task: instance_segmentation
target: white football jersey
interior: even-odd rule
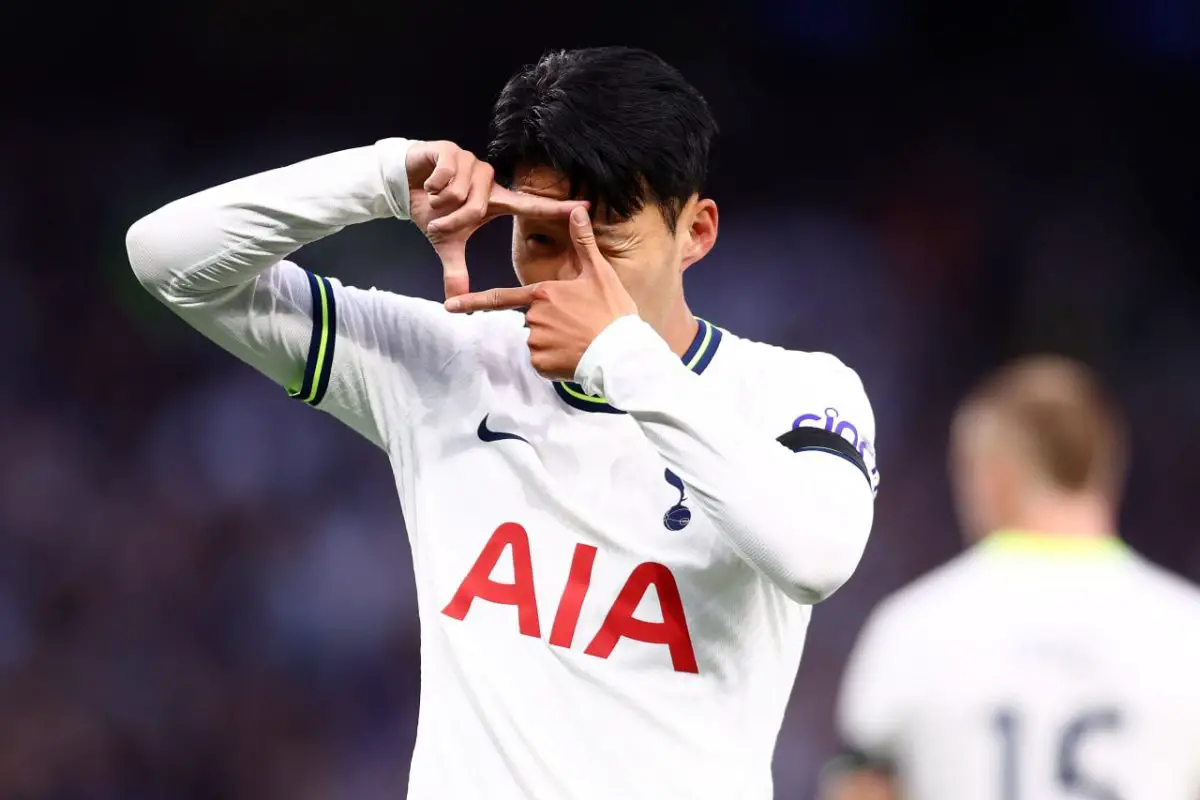
[[[546,381],[531,367],[523,318],[517,311],[451,316],[439,303],[340,285],[282,259],[300,246],[353,222],[408,214],[403,140],[389,140],[233,182],[169,205],[135,225],[128,238],[131,260],[142,281],[193,326],[280,383],[294,396],[329,412],[383,448],[392,463],[412,550],[421,622],[422,675],[419,724],[407,795],[414,800],[616,798],[769,798],[774,744],[800,659],[811,604],[854,570],[870,526],[875,471],[873,415],[858,377],[830,355],[797,353],[745,340],[703,321],[682,361],[636,316],[615,321],[588,350],[577,374],[584,385]],[[792,452],[775,441],[790,430],[812,427],[840,434],[860,459],[821,449]]]
[[[869,620],[848,667],[840,699],[839,726],[849,750],[860,758],[893,768],[905,800],[1197,800],[1200,796],[1200,590],[1138,557],[1116,539],[1077,541],[1002,531],[885,601]]]

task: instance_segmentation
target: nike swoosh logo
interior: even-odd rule
[[[479,425],[477,432],[479,439],[484,442],[495,442],[505,440],[515,440],[530,444],[528,440],[521,436],[513,433],[492,430],[487,427],[488,415],[485,414]]]

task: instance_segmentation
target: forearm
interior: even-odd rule
[[[165,300],[209,292],[246,282],[301,247],[356,223],[387,217],[407,218],[407,183],[404,165],[408,142],[392,138],[372,146],[337,152],[227,183],[172,202],[136,222],[128,232],[127,243],[131,264],[140,281]]]
[[[849,578],[860,560],[873,519],[873,492],[869,482],[857,465],[827,452],[792,452],[777,442],[761,436],[700,384],[701,378],[685,368],[653,330],[635,316],[618,320],[598,337],[583,358],[576,377],[588,392],[605,395],[609,402],[632,417],[669,466],[682,479],[693,500],[727,540],[753,566],[795,600],[811,604],[825,598]]]
[[[127,248],[134,273],[147,290],[199,332],[307,402],[319,404],[332,377],[334,354],[344,362],[354,343],[371,341],[375,297],[369,293],[350,296],[328,279],[311,275],[285,258],[295,250],[354,223],[390,216],[407,217],[406,140],[393,139],[371,146],[330,154],[230,182],[170,203],[133,224],[127,235]],[[351,394],[352,374],[344,369],[336,383],[343,399]]]

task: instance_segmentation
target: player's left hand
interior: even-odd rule
[[[577,207],[570,215],[570,233],[579,273],[576,279],[539,282],[522,287],[494,289],[462,295],[446,300],[446,309],[456,313],[526,308],[526,325],[530,331],[528,343],[534,368],[546,378],[573,380],[579,361],[594,339],[617,318],[638,313],[637,307],[610,264],[599,251],[587,212]]]

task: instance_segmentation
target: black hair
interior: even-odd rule
[[[550,52],[512,77],[501,92],[494,108],[489,160],[501,185],[511,186],[517,168],[544,166],[554,170],[568,179],[570,196],[590,200],[592,207],[618,219],[629,218],[648,203],[659,206],[672,231],[684,202],[702,189],[707,171],[709,148],[718,127],[702,95],[675,69],[647,50],[623,47],[604,47]]]

